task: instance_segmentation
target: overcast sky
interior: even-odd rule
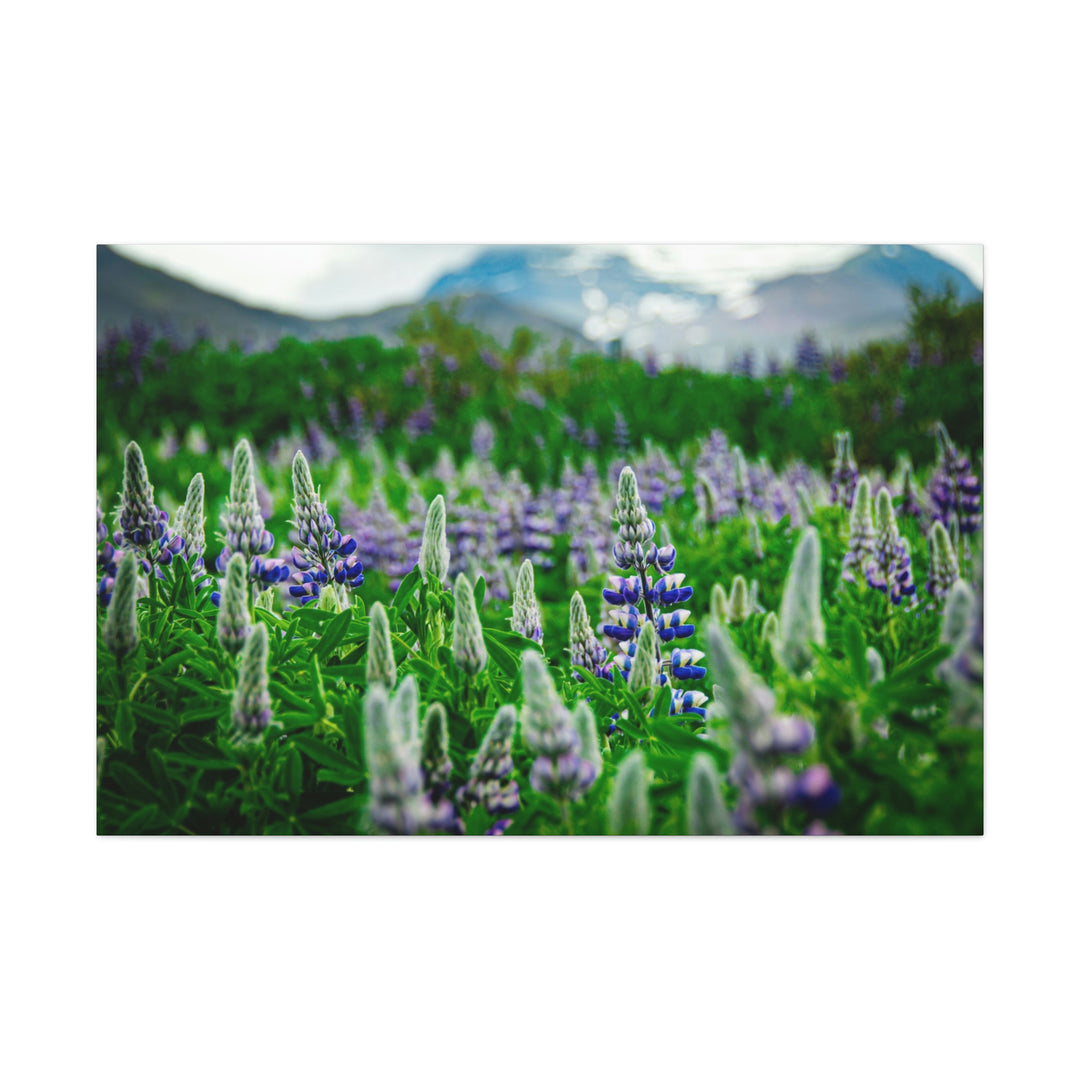
[[[416,300],[443,272],[465,266],[480,249],[481,245],[449,244],[356,245],[258,244],[167,244],[163,245],[116,245],[117,250],[132,258],[247,303],[312,317],[329,317],[370,312],[391,304]],[[863,247],[855,244],[683,244],[675,245],[600,245],[603,249],[621,252],[644,269],[736,302],[761,282],[793,272],[833,268]],[[965,271],[980,289],[983,284],[982,245],[928,244],[923,246]]]

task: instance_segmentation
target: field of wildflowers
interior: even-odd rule
[[[267,356],[157,340],[142,327],[108,340],[99,354],[97,767],[99,832],[217,834],[945,834],[982,832],[981,352],[964,332],[972,313],[916,310],[912,339],[826,359],[808,337],[794,371],[720,376],[626,360],[541,354],[526,331],[505,351],[437,310],[407,328],[400,350],[367,340],[306,346],[288,340]]]

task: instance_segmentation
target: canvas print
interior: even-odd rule
[[[176,245],[99,246],[97,328],[97,829],[100,834],[501,837],[957,835],[983,832],[983,283],[980,245]]]

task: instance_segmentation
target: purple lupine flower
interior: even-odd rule
[[[231,471],[230,495],[222,522],[225,529],[223,549],[215,563],[217,571],[223,575],[233,553],[243,554],[248,562],[250,580],[261,590],[265,590],[284,581],[289,575],[289,567],[283,559],[267,557],[274,545],[274,537],[266,528],[259,504],[253,456],[250,445],[246,439],[241,439],[233,453]],[[215,603],[220,602],[220,594],[215,591],[211,596]]]
[[[464,815],[480,804],[489,815],[496,816],[512,814],[520,807],[519,785],[512,777],[514,767],[511,752],[518,717],[515,708],[505,704],[497,712],[474,757],[467,782],[458,790],[457,801]]]
[[[625,455],[629,449],[631,444],[631,435],[629,426],[625,418],[622,413],[617,411],[615,415],[615,419],[613,431],[613,445],[618,453]]]
[[[848,549],[843,560],[841,577],[844,581],[853,582],[865,577],[875,554],[875,546],[877,535],[873,518],[873,508],[869,479],[864,476],[858,480],[849,521],[849,538]]]
[[[833,355],[829,365],[829,377],[832,384],[837,385],[846,381],[847,377],[847,364],[843,355],[837,353]]]
[[[821,373],[824,357],[815,337],[812,332],[806,332],[797,341],[795,351],[795,368],[798,373],[810,378],[815,378]]]
[[[965,552],[969,551],[966,538],[981,528],[981,483],[972,469],[968,458],[960,452],[950,438],[943,424],[939,423],[936,429],[938,444],[938,462],[928,490],[933,520],[939,520],[949,529],[954,547],[959,552],[961,536],[965,542]]]
[[[600,678],[613,679],[612,671],[607,652],[600,644],[589,621],[587,609],[579,591],[572,595],[570,610],[570,661],[572,666],[579,667]]]
[[[530,774],[530,783],[535,790],[563,803],[576,801],[586,793],[596,779],[597,769],[595,763],[582,753],[581,735],[575,722],[556,690],[544,659],[534,651],[530,650],[523,655],[522,672],[524,701],[521,714],[522,729],[526,743],[536,756]]]
[[[907,541],[900,536],[889,490],[884,487],[877,494],[877,532],[871,556],[865,571],[868,584],[888,596],[894,605],[898,605],[906,598],[913,598],[917,590],[911,572],[911,559]]]
[[[833,462],[833,470],[830,482],[830,502],[848,509],[852,507],[859,478],[859,472],[853,456],[851,434],[847,431],[838,431],[834,436],[835,456]]]
[[[735,751],[728,777],[740,792],[734,818],[738,832],[754,834],[777,831],[775,824],[788,806],[802,806],[819,817],[835,806],[841,794],[823,765],[812,765],[798,775],[784,760],[808,753],[815,740],[814,726],[802,717],[777,715],[775,697],[765,683],[752,671],[732,641],[726,628],[719,621],[711,620],[705,634],[715,681],[716,700],[710,711],[727,719]]]
[[[357,542],[353,536],[341,534],[314,484],[308,464],[302,452],[297,450],[292,467],[294,498],[293,506],[299,543],[292,551],[292,560],[296,570],[288,592],[303,605],[319,597],[322,590],[332,584],[341,587],[356,588],[364,584],[363,565],[356,554]]]

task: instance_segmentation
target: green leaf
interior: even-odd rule
[[[844,620],[842,631],[844,650],[857,687],[865,689],[868,684],[868,667],[866,659],[866,643],[860,625],[854,617],[849,615]]]
[[[333,619],[322,632],[322,636],[314,654],[321,660],[327,660],[342,641],[349,628],[352,618],[352,609],[346,609],[337,615]]]
[[[401,582],[391,602],[391,607],[402,610],[408,603],[420,585],[422,578],[418,567],[413,567]]]
[[[474,584],[474,598],[477,611],[481,610],[486,593],[486,580],[481,574]]]
[[[129,751],[133,750],[133,741],[135,729],[135,717],[130,702],[124,700],[118,703],[115,724],[116,735],[120,745],[124,749]]]
[[[321,740],[313,736],[300,734],[290,736],[288,743],[296,747],[318,764],[345,774],[355,774],[355,766],[348,758]]]

